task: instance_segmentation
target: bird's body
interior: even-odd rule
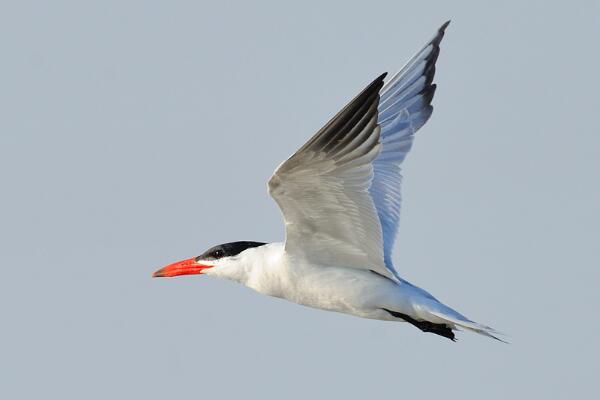
[[[487,328],[472,322],[440,302],[424,290],[401,279],[397,281],[381,275],[367,268],[361,269],[339,265],[322,265],[311,263],[304,257],[297,257],[286,252],[284,243],[270,243],[248,249],[235,256],[214,261],[216,268],[207,268],[204,274],[234,281],[244,285],[262,294],[283,299],[309,307],[349,314],[364,318],[391,321],[399,321],[398,314],[404,317],[399,319],[404,322],[419,321],[427,321],[442,328],[449,322],[440,315],[463,321],[470,328],[478,331]]]
[[[392,263],[392,251],[399,222],[400,200],[400,165],[411,148],[415,132],[430,118],[433,109],[430,105],[436,86],[432,83],[441,40],[448,22],[439,29],[436,36],[384,85],[385,73],[377,78],[293,155],[279,166],[269,181],[269,192],[279,206],[285,219],[286,243],[233,242],[213,247],[200,256],[172,264],[156,272],[154,276],[171,276],[200,273],[236,281],[263,294],[281,298],[310,307],[349,314],[365,318],[407,322],[426,332],[430,332],[455,340],[453,329],[464,328],[494,338],[492,329],[472,321],[434,298],[431,294],[401,278]]]
[[[263,294],[284,299],[310,307],[340,312],[373,319],[389,319],[381,308],[386,307],[394,309],[395,304],[400,306],[404,292],[400,290],[395,282],[367,270],[348,268],[341,266],[323,266],[310,263],[305,258],[292,256],[285,252],[284,243],[272,243],[245,251],[238,262],[243,264],[246,268],[212,268],[207,270],[206,274],[233,280]]]

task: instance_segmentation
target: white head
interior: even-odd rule
[[[247,241],[239,241],[222,244],[212,247],[199,256],[173,263],[155,272],[152,277],[170,277],[182,275],[203,274],[219,276],[238,281],[243,280],[246,274],[246,267],[243,253],[247,250],[265,245],[267,243]]]

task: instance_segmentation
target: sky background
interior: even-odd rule
[[[354,399],[377,398],[589,398],[596,392],[598,379],[600,192],[599,55],[600,1],[531,2],[261,2],[5,1],[0,4],[0,273],[0,397],[6,399],[58,398],[63,399],[333,398]],[[199,276],[154,280],[150,273],[169,262],[198,255],[212,245],[235,240],[282,241],[284,231],[278,208],[266,193],[266,182],[273,170],[380,72],[396,70],[450,18],[438,63],[434,117],[419,132],[404,169],[402,221],[393,259],[402,275],[470,317],[507,333],[510,346],[465,332],[456,344],[405,324],[369,320],[311,309],[257,294],[234,283]]]

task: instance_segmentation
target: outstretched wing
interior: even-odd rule
[[[400,189],[401,177],[400,166],[412,146],[414,134],[431,116],[433,109],[431,103],[436,87],[432,82],[435,74],[435,64],[440,50],[439,45],[450,20],[440,27],[435,37],[413,56],[407,64],[386,83],[380,94],[379,115],[381,151],[373,163],[373,182],[369,189],[377,211],[382,230],[384,259],[386,267],[397,275],[392,262],[392,252],[400,219],[401,194]]]
[[[433,108],[431,102],[437,85],[432,83],[439,49],[448,21],[438,31],[435,37],[424,47],[383,87],[384,74],[375,80],[291,157],[279,166],[269,181],[269,192],[278,204],[284,216],[286,228],[286,251],[320,265],[342,266],[372,270],[391,279],[400,279],[393,265],[391,257],[400,217],[400,165],[411,148],[414,134],[431,116]]]
[[[369,190],[373,180],[373,162],[380,152],[378,117],[379,92],[383,86],[384,74],[376,79],[293,155],[278,167],[268,184],[270,193],[279,206],[284,216],[286,231],[285,249],[290,255],[304,258],[318,265],[335,266],[372,270],[394,280],[394,273],[385,267],[383,255],[383,243],[380,219]]]

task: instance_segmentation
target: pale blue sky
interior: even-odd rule
[[[2,325],[0,331],[0,397],[5,399],[236,398],[252,399],[363,398],[590,398],[597,389],[599,280],[600,126],[598,119],[600,8],[599,1],[549,2],[304,2],[290,5],[283,2],[40,2],[14,1],[0,5],[0,177],[2,184],[0,215]],[[448,19],[452,19],[439,56],[434,116],[420,132],[405,165],[402,221],[394,259],[402,275],[468,316],[508,333],[509,346],[464,332],[456,343],[423,333],[406,324],[388,323],[310,309],[254,293],[233,283],[203,277],[151,280],[150,273],[168,262],[197,255],[211,245],[234,240],[281,241],[284,232],[279,212],[264,186],[273,169],[380,72],[397,70]]]

